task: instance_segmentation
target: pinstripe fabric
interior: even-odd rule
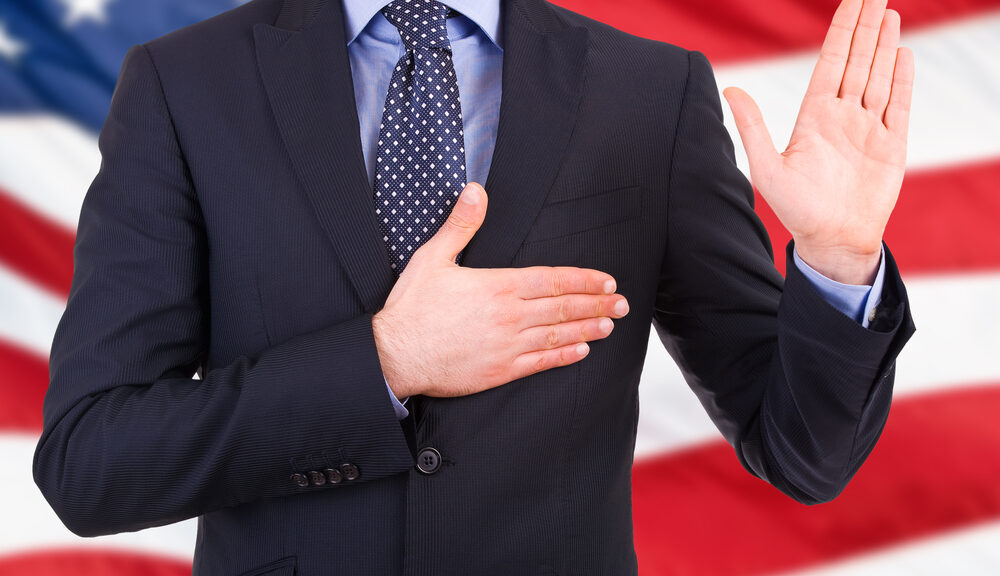
[[[611,272],[632,308],[609,338],[595,342],[586,360],[460,399],[413,398],[410,417],[397,423],[384,387],[370,323],[394,282],[370,202],[338,1],[327,0],[255,0],[233,11],[130,50],[100,140],[104,162],[81,211],[72,291],[51,352],[51,381],[34,471],[37,484],[67,525],[85,535],[131,530],[200,515],[195,574],[250,574],[636,574],[628,484],[638,407],[637,389],[651,323],[745,467],[803,503],[826,501],[842,489],[875,443],[888,410],[895,356],[913,329],[897,268],[889,253],[881,312],[869,331],[830,307],[793,266],[785,282],[774,269],[769,241],[752,208],[752,191],[735,165],[710,67],[702,55],[638,39],[536,0],[513,0],[504,5],[504,89],[497,140],[488,181],[490,212],[462,262],[471,267],[573,265]],[[290,475],[350,462],[360,467],[360,478],[336,485],[298,487]],[[444,465],[432,476],[413,470],[413,451],[427,445],[439,449]]]

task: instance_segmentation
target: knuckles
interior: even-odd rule
[[[563,298],[558,301],[556,313],[556,316],[559,323],[567,322],[572,316],[571,302],[567,298]]]
[[[510,362],[506,361],[490,360],[483,368],[483,379],[490,387],[503,384],[513,379],[510,372]]]
[[[532,365],[533,371],[532,373],[536,373],[544,371],[555,365],[550,359],[553,354],[540,354],[535,360]]]
[[[478,223],[475,219],[461,213],[454,209],[446,221],[447,225],[455,229],[456,231],[465,232],[478,229]]]
[[[555,326],[548,328],[545,336],[545,343],[548,348],[553,348],[557,346],[560,342],[560,336],[559,332]]]

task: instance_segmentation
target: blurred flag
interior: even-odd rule
[[[904,42],[916,52],[917,70],[908,175],[886,237],[906,278],[918,331],[899,359],[895,403],[882,439],[851,485],[833,504],[801,506],[742,471],[653,334],[643,376],[641,415],[633,484],[635,535],[642,575],[742,575],[996,574],[1000,566],[1000,426],[993,423],[1000,410],[1000,82],[1000,0],[892,0],[903,16]],[[101,162],[96,141],[126,48],[237,5],[231,0],[0,0],[0,574],[176,575],[189,573],[195,522],[95,539],[78,539],[62,526],[31,482],[31,455],[41,427],[41,402],[47,383],[47,354],[70,285],[74,232],[82,199]],[[757,98],[777,144],[786,142],[836,0],[687,1],[637,0],[559,0],[560,4],[636,34],[704,51],[714,64],[720,88],[738,84]],[[787,234],[760,199],[757,208],[772,234],[781,269]],[[736,132],[732,130],[738,158],[746,165]]]

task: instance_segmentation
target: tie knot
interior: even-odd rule
[[[429,48],[450,49],[446,25],[446,19],[449,8],[437,0],[393,0],[381,10],[386,19],[397,28],[406,49],[411,50],[418,48]]]

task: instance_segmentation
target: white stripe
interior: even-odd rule
[[[972,384],[998,384],[1000,379],[1000,324],[996,320],[1000,315],[1000,273],[994,274],[921,277],[906,281],[913,317],[918,330],[899,356],[894,396],[898,398],[925,392],[963,387]],[[720,435],[684,381],[679,371],[661,344],[652,330],[640,387],[640,418],[637,435],[636,459],[721,439]]]
[[[916,541],[881,552],[868,554],[819,568],[795,572],[785,576],[932,576],[951,575],[974,576],[995,576],[1000,566],[1000,522],[993,522]]]
[[[901,353],[898,361],[896,395],[906,395],[935,391],[943,388],[942,383],[949,383],[948,387],[969,384],[1000,384],[1000,273],[974,275],[922,277],[907,282],[914,320],[917,331]]]
[[[987,15],[928,28],[903,36],[902,43],[914,50],[916,71],[909,137],[908,164],[910,169],[920,170],[986,159],[1000,159],[1000,72],[994,56],[1000,52],[1000,11]],[[812,50],[806,54],[763,60],[731,66],[720,66],[716,73],[720,90],[730,86],[737,86],[747,91],[758,103],[776,146],[783,150],[788,141],[818,53]],[[737,158],[741,168],[748,173],[745,153],[728,106],[723,99],[726,122],[737,150]],[[903,14],[904,29],[907,17]]]
[[[143,552],[190,560],[194,548],[196,521],[190,520],[173,525],[136,532],[96,538],[79,538],[63,526],[34,483],[31,473],[33,453],[38,436],[28,435],[0,434],[0,487],[0,507],[6,520],[0,523],[0,557],[9,554],[56,548],[113,548],[133,552]]]
[[[0,263],[0,339],[13,343],[41,356],[47,357],[58,322],[65,306],[65,299],[54,295]]]
[[[54,115],[0,115],[0,187],[17,200],[52,220],[72,230],[76,229],[83,198],[99,169],[101,160],[96,136],[72,122]]]

